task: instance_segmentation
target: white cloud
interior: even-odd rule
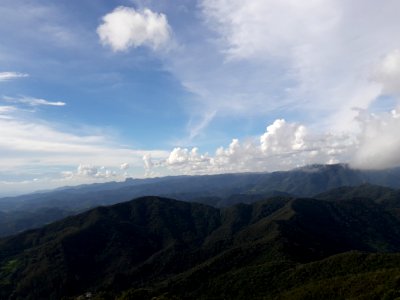
[[[261,148],[264,153],[285,153],[285,151],[290,151],[290,152],[302,149],[305,145],[306,130],[303,125],[293,124],[288,124],[282,119],[277,119],[273,124],[268,126],[266,132],[260,137]]]
[[[154,50],[156,50],[166,45],[170,38],[170,34],[171,30],[168,24],[167,17],[163,14],[155,13],[149,9],[145,9],[138,11],[133,8],[120,6],[110,13],[103,17],[103,23],[98,27],[97,32],[103,45],[109,46],[115,51],[125,51],[132,47],[146,46]]]
[[[123,180],[128,176],[143,177],[142,156],[148,153],[157,159],[167,156],[168,152],[157,150],[146,151],[123,146],[111,136],[99,128],[86,129],[80,133],[77,125],[72,128],[61,128],[61,124],[55,124],[36,119],[34,114],[28,114],[23,110],[19,110],[13,106],[0,106],[0,195],[24,193],[42,189],[48,189],[68,185],[73,185],[85,183],[104,182],[111,180]],[[131,175],[125,172],[129,165]],[[76,171],[71,171],[77,166]],[[127,162],[121,165],[121,161]]]
[[[120,165],[120,169],[123,170],[127,170],[131,167],[130,166],[128,163],[124,163]]]
[[[98,168],[90,165],[80,164],[77,169],[77,175],[82,176],[96,176],[98,173]]]
[[[370,113],[365,110],[358,110],[356,121],[358,125],[358,130],[342,134],[325,132],[321,134],[302,124],[287,122],[283,119],[277,119],[267,127],[265,132],[258,138],[247,139],[244,143],[235,138],[227,147],[221,147],[216,150],[214,155],[200,154],[198,148],[174,148],[164,159],[152,160],[150,156],[144,157],[146,173],[151,174],[154,169],[172,171],[176,174],[206,174],[215,173],[269,171],[286,170],[310,164],[350,163],[354,168],[373,169],[393,168],[400,165],[400,137],[398,133],[400,126],[400,107],[389,112],[379,113]]]
[[[25,104],[31,106],[42,106],[40,105],[47,106],[65,106],[66,104],[65,102],[59,101],[49,101],[44,99],[29,97],[14,98],[12,97],[3,97],[3,101],[4,100],[8,102],[18,103]]]
[[[5,167],[15,165],[32,164],[45,167],[51,165],[78,165],[82,159],[93,165],[103,164],[110,166],[118,166],[121,159],[139,162],[142,155],[146,152],[117,146],[109,142],[108,136],[92,135],[85,135],[81,136],[60,131],[45,124],[25,122],[14,120],[0,119],[0,153],[5,152],[9,154],[5,157],[0,158],[0,166]]]
[[[148,177],[149,177],[155,174],[152,171],[154,164],[152,159],[151,154],[147,153],[142,157],[143,160],[145,172],[145,176]]]
[[[8,114],[17,110],[15,107],[11,106],[0,106],[0,114]]]
[[[400,50],[396,49],[384,56],[378,67],[375,75],[375,79],[379,82],[383,84],[384,92],[388,94],[400,94]]]
[[[142,158],[144,163],[145,169],[151,169],[153,166],[153,164],[151,156],[149,153],[146,153]]]
[[[366,168],[371,168],[378,169],[395,167],[400,165],[400,137],[399,133],[400,125],[400,109],[394,109],[390,113],[372,114],[361,111],[358,120],[361,127],[361,131],[358,138],[359,143],[358,150],[355,156],[353,164],[355,167]]]
[[[340,20],[341,15],[335,1],[329,0],[321,0],[302,2],[291,0],[278,1],[268,0],[251,0],[246,3],[239,1],[209,0],[202,0],[203,13],[207,19],[221,35],[226,46],[226,54],[231,58],[249,58],[254,57],[258,60],[261,56],[267,59],[268,56],[280,57],[289,51],[300,51],[295,47],[300,47],[330,34]]]
[[[209,160],[208,156],[206,155],[200,155],[198,152],[198,148],[193,148],[189,151],[188,149],[184,148],[177,147],[171,152],[165,162],[167,166],[175,166],[184,165],[188,163],[197,163],[208,162]]]
[[[148,156],[145,160],[145,167],[147,174],[153,169],[166,169],[172,170],[176,173],[191,174],[201,174],[235,172],[244,172],[267,171],[286,170],[313,163],[327,163],[350,162],[357,144],[352,136],[326,133],[324,134],[310,133],[303,124],[289,123],[282,119],[278,119],[268,126],[265,132],[258,138],[249,139],[243,143],[234,138],[227,148],[222,147],[218,148],[213,156],[206,153],[200,154],[198,148],[174,148],[164,160],[153,161]]]
[[[210,112],[205,112],[200,116],[200,120],[197,120],[193,122],[193,119],[189,124],[189,140],[190,140],[196,137],[201,133],[203,129],[207,127],[214,118],[216,115],[217,111],[215,110]]]
[[[7,81],[20,78],[28,77],[29,75],[24,73],[12,72],[0,72],[0,82],[3,81]]]
[[[188,149],[182,149],[178,147],[178,148],[173,149],[166,161],[167,164],[172,165],[176,165],[183,164],[189,161],[189,153]]]
[[[372,0],[339,1],[331,0],[315,0],[305,3],[293,0],[252,0],[248,1],[200,0],[202,24],[195,23],[199,38],[194,38],[186,31],[177,27],[174,32],[180,47],[169,54],[166,60],[167,67],[194,96],[187,109],[192,112],[189,135],[194,138],[207,128],[210,112],[215,112],[214,118],[236,117],[281,118],[283,111],[298,120],[307,120],[305,125],[329,128],[338,132],[357,126],[353,121],[357,113],[353,107],[368,109],[382,93],[382,85],[373,78],[377,61],[386,54],[400,47],[395,37],[400,26],[400,20],[395,12],[400,10],[400,2],[391,1],[383,6]]]
[[[100,167],[88,164],[80,164],[74,171],[62,171],[58,173],[53,173],[41,174],[37,177],[32,177],[32,174],[24,174],[22,169],[18,170],[21,172],[17,176],[23,176],[30,179],[4,180],[0,180],[1,196],[16,195],[23,193],[27,193],[40,190],[47,190],[63,186],[69,186],[96,183],[102,183],[112,181],[122,181],[129,177],[128,174],[119,172],[110,168]]]
[[[61,177],[65,179],[70,180],[74,177],[74,173],[71,171],[62,171],[61,173]]]
[[[0,119],[9,120],[13,119],[13,116],[12,118],[13,113],[17,112],[19,110],[15,107],[13,106],[0,106]]]
[[[61,172],[73,166],[80,165],[83,160],[85,164],[81,166],[80,173],[89,173],[87,166],[97,166],[101,165],[111,170],[118,169],[122,161],[126,161],[130,166],[132,170],[138,176],[142,176],[142,156],[149,152],[138,149],[132,149],[125,146],[121,146],[109,136],[97,129],[95,134],[72,133],[61,129],[55,124],[48,123],[30,118],[25,118],[25,115],[21,115],[10,107],[0,106],[0,116],[5,116],[0,118],[0,165],[3,172],[14,172],[22,170],[28,174],[34,172],[37,174],[44,174],[51,170],[57,170]],[[164,151],[155,150],[150,152],[156,159],[164,156],[168,153]]]
[[[113,177],[117,177],[117,176],[117,172],[106,168],[104,166],[99,168],[95,166],[88,164],[80,164],[77,168],[77,169],[76,173],[70,172],[66,172],[68,173],[62,172],[63,176],[72,178],[76,177],[80,178],[85,177],[99,179],[108,179]],[[126,178],[122,174],[118,174],[118,175],[122,176],[122,180]]]

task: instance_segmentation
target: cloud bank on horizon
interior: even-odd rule
[[[400,26],[399,12],[400,2],[388,1],[384,6],[374,1],[319,0],[304,2],[289,0],[276,1],[272,0],[229,1],[217,0],[177,1],[173,4],[157,1],[100,1],[96,4],[81,3],[82,7],[92,9],[90,14],[75,15],[76,5],[63,1],[58,5],[46,1],[40,5],[29,4],[30,12],[12,36],[8,29],[14,24],[12,17],[21,13],[25,0],[7,1],[0,10],[2,34],[10,45],[0,51],[0,80],[0,147],[1,159],[0,186],[12,190],[22,182],[29,188],[123,179],[129,176],[154,176],[174,174],[204,174],[228,172],[285,170],[312,163],[349,163],[356,168],[388,168],[400,165],[400,137],[397,133],[400,126],[400,43],[396,39]],[[18,50],[26,39],[31,42],[33,50]],[[31,61],[42,62],[44,70],[40,71]],[[50,55],[47,48],[59,53]]]

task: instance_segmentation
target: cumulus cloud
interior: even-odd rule
[[[184,148],[177,147],[171,152],[165,162],[167,166],[178,166],[178,167],[182,165],[191,164],[193,169],[194,169],[198,168],[195,166],[205,163],[209,162],[210,160],[207,154],[203,155],[200,155],[198,151],[199,151],[197,147],[192,148],[191,150]]]
[[[71,180],[74,176],[74,172],[70,171],[62,171],[61,173],[61,177],[64,179]]]
[[[152,168],[164,168],[185,174],[201,174],[235,172],[273,171],[290,169],[308,164],[321,163],[325,164],[343,162],[349,162],[354,153],[356,144],[352,136],[343,134],[312,133],[302,124],[287,122],[283,119],[278,119],[268,126],[265,132],[258,138],[249,139],[243,142],[235,139],[226,147],[221,147],[216,150],[214,156],[207,153],[200,154],[198,148],[174,148],[164,160],[150,161],[148,156],[145,160],[145,167],[148,173]]]
[[[400,166],[400,136],[398,132],[400,125],[400,107],[389,112],[377,113],[372,113],[365,110],[357,110],[356,121],[358,125],[358,130],[345,133],[340,133],[319,132],[302,124],[278,119],[266,127],[266,131],[258,137],[248,139],[244,141],[234,138],[228,146],[218,148],[212,156],[207,153],[201,154],[197,147],[191,149],[178,147],[173,149],[163,160],[152,160],[149,155],[144,157],[146,173],[150,174],[153,169],[164,169],[172,171],[176,174],[205,174],[235,172],[247,172],[288,170],[293,168],[311,164],[350,163],[354,168],[371,169],[380,169]]]
[[[178,165],[183,164],[187,162],[191,159],[191,153],[189,153],[188,149],[182,149],[178,147],[178,148],[173,149],[166,161],[167,164],[172,165]]]
[[[98,172],[98,168],[90,165],[80,164],[77,169],[77,175],[86,176],[96,176],[96,175]]]
[[[146,169],[150,169],[154,166],[153,165],[152,159],[150,154],[146,153],[143,157],[143,159],[144,165]]]
[[[143,160],[145,172],[145,176],[148,177],[153,175],[152,170],[154,166],[154,164],[152,159],[151,154],[147,153],[142,157]]]
[[[400,137],[399,133],[400,125],[400,109],[395,109],[389,113],[371,114],[361,110],[358,120],[361,127],[361,131],[358,137],[359,144],[358,146],[358,150],[354,158],[353,164],[355,167],[379,169],[400,166]]]
[[[170,39],[171,31],[167,18],[164,14],[154,12],[147,8],[139,11],[133,8],[120,6],[110,13],[103,17],[103,23],[97,28],[97,32],[100,38],[101,43],[111,47],[113,51],[125,51],[132,47],[133,48],[141,46],[145,46],[155,50],[159,49],[163,46],[165,46]]]
[[[128,163],[124,163],[120,165],[120,169],[123,170],[127,170],[131,167],[130,166]]]
[[[66,104],[65,102],[59,101],[49,101],[44,99],[29,97],[14,98],[5,96],[4,98],[3,96],[3,100],[8,102],[19,103],[31,106],[65,106]]]
[[[0,82],[3,81],[7,81],[20,78],[28,77],[29,75],[24,73],[12,72],[0,72]]]
[[[58,179],[59,182],[68,181],[73,181],[83,183],[98,181],[106,181],[112,178],[122,180],[126,178],[125,174],[117,173],[117,171],[107,168],[103,166],[99,167],[89,164],[79,164],[75,172],[71,171],[62,171],[60,174],[62,179]]]
[[[289,124],[283,119],[277,119],[273,124],[268,126],[266,131],[260,138],[261,148],[264,153],[283,153],[287,151],[291,151],[289,152],[299,150],[306,145],[304,139],[306,136],[306,131],[305,126],[297,124]]]

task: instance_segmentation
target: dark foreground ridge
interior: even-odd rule
[[[184,202],[158,197],[146,197],[107,207],[99,207],[41,228],[0,240],[0,299],[75,299],[89,296],[93,299],[394,299],[400,295],[400,199],[398,191],[370,185],[336,189],[313,198],[275,197],[249,204],[241,204],[221,209],[201,204]]]

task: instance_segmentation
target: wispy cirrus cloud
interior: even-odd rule
[[[0,72],[0,82],[8,81],[16,79],[21,78],[29,77],[29,75],[25,73],[13,72]]]
[[[83,162],[86,164],[112,166],[119,167],[122,163],[127,162],[141,166],[141,158],[146,152],[141,150],[137,150],[122,146],[118,146],[111,138],[105,135],[96,134],[90,135],[70,133],[66,131],[58,129],[54,125],[36,120],[23,119],[14,114],[12,119],[0,119],[0,153],[8,155],[1,155],[0,164],[3,169],[26,165],[36,166],[44,169],[50,166],[76,166]],[[154,151],[153,155],[157,156],[164,152]]]
[[[17,110],[17,108],[13,106],[0,106],[0,115],[6,115]]]
[[[305,121],[309,125],[343,131],[357,124],[353,121],[357,113],[353,107],[367,109],[373,104],[379,106],[379,97],[395,85],[397,69],[393,68],[397,60],[399,44],[394,37],[400,26],[399,18],[394,12],[400,9],[399,3],[392,1],[383,7],[373,1],[357,1],[351,3],[344,1],[322,0],[301,3],[291,0],[276,1],[272,0],[229,1],[219,0],[200,0],[199,24],[191,21],[199,33],[199,39],[184,35],[193,32],[174,27],[175,37],[180,46],[165,59],[167,69],[178,78],[184,87],[196,96],[186,102],[193,114],[188,132],[207,131],[207,126],[202,126],[210,111],[216,112],[212,119],[265,117],[270,120],[284,117],[297,121]],[[386,66],[376,77],[375,66],[387,53]],[[393,86],[383,87],[378,77],[383,78]]]
[[[65,106],[66,104],[65,102],[59,101],[49,101],[44,99],[31,97],[19,97],[19,98],[4,96],[2,99],[7,102],[9,102],[23,104],[30,106]]]
[[[20,111],[12,106],[0,106],[0,177],[11,178],[9,177],[26,178],[24,188],[25,192],[43,188],[55,187],[70,184],[79,184],[85,182],[107,181],[111,176],[117,180],[122,180],[127,176],[143,177],[142,156],[149,152],[154,157],[159,159],[167,155],[167,151],[157,150],[146,151],[127,146],[115,139],[99,128],[93,129],[91,134],[87,130],[80,132],[70,126],[46,122],[35,117],[35,114],[19,113]],[[0,185],[4,192],[8,188],[15,188],[16,185]],[[68,172],[75,169],[71,176],[63,176],[62,172]],[[130,165],[131,174],[125,174]],[[96,169],[95,176],[83,176],[92,174]],[[113,174],[120,169],[120,174]],[[34,181],[28,178],[39,178]]]

